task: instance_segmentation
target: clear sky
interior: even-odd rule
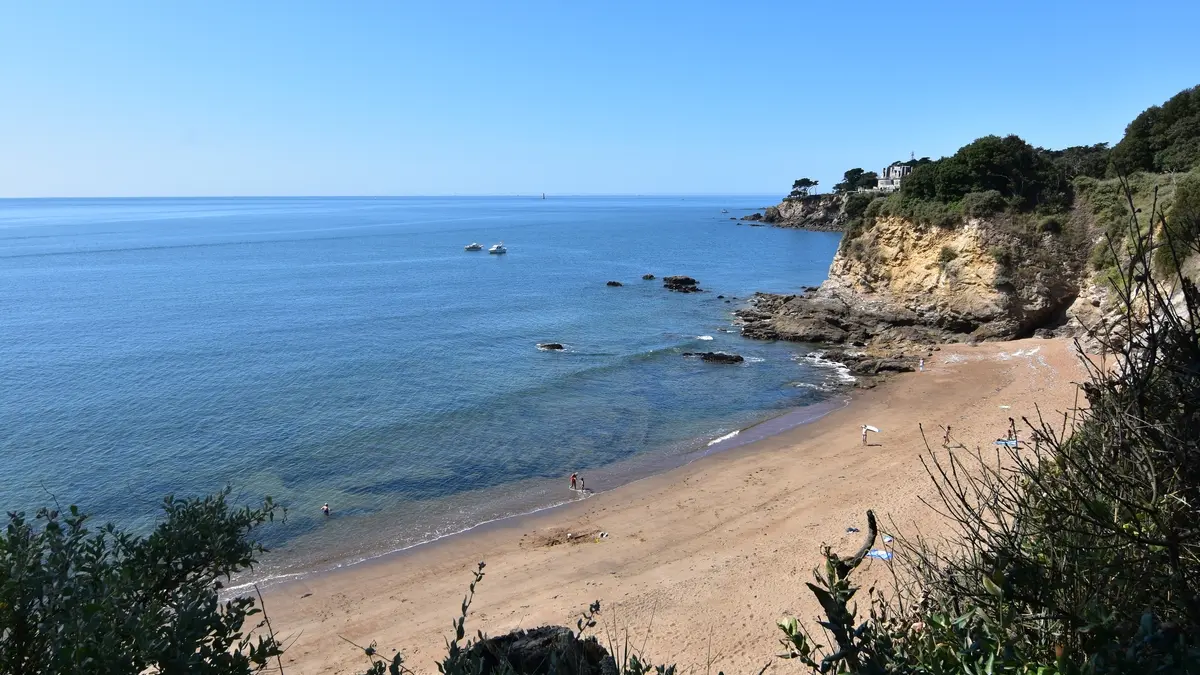
[[[1055,147],[1117,140],[1136,113],[1200,82],[1200,2],[1025,1],[780,2],[384,1],[35,2],[0,0],[0,196],[328,195],[785,193],[794,178],[811,175],[826,189],[853,165],[873,169],[913,153],[938,157],[983,134],[1017,133],[1036,145]]]

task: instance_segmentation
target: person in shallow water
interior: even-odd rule
[[[572,473],[570,477],[570,486],[572,490],[577,489],[578,473]]]
[[[325,503],[322,507],[322,511],[325,516],[329,516],[330,514],[330,508],[328,503]]]

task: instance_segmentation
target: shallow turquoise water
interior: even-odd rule
[[[540,508],[576,496],[562,488],[571,470],[585,471],[589,488],[604,489],[703,449],[712,438],[786,410],[823,401],[837,373],[799,358],[802,346],[746,341],[730,331],[730,311],[756,290],[788,291],[823,281],[839,235],[741,226],[727,219],[771,202],[768,198],[528,198],[0,200],[0,507],[27,510],[55,499],[134,526],[150,523],[161,495],[205,493],[229,484],[244,498],[271,494],[290,507],[287,523],[270,531],[273,570],[298,569],[392,550],[512,513]],[[678,295],[640,277],[644,273],[694,275],[709,294]],[[679,356],[684,350],[733,350],[749,358],[740,366],[715,366]],[[463,252],[464,244],[504,241],[507,256]],[[545,340],[565,343],[563,354],[536,350]],[[325,520],[317,509],[327,501],[335,516]]]

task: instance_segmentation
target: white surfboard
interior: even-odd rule
[[[866,430],[871,432],[880,433],[881,431],[880,429],[874,426],[870,425],[865,425]]]

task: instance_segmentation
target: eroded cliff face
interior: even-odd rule
[[[1076,234],[1041,232],[1025,221],[973,219],[955,228],[920,225],[899,217],[881,217],[859,232],[848,233],[831,266],[829,277],[819,290],[806,296],[759,294],[753,307],[739,312],[746,336],[860,347],[1016,338],[1073,330],[1067,312],[1087,288],[1085,263],[1088,248],[1084,227],[1068,229]]]

